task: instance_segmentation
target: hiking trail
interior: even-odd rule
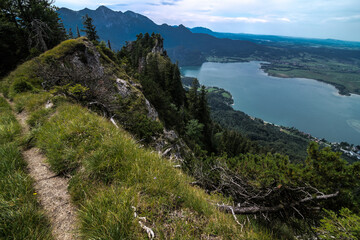
[[[60,240],[71,240],[76,239],[76,215],[77,211],[71,202],[71,198],[68,189],[68,183],[69,179],[64,177],[65,176],[58,175],[51,171],[49,165],[46,161],[46,158],[39,148],[33,147],[22,152],[23,157],[27,164],[27,169],[29,174],[34,180],[34,188],[38,197],[38,199],[50,221],[54,238]],[[23,111],[18,114],[14,112],[15,117],[22,126],[23,134],[27,134],[30,130],[26,121],[28,117],[27,112]],[[14,103],[7,100],[14,110]]]

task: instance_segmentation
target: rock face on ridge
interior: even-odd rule
[[[152,50],[152,53],[158,53],[162,55],[163,53],[164,55],[164,48],[163,41],[161,38],[160,40],[158,39],[157,38],[154,46]]]
[[[97,108],[109,117],[123,111],[125,106],[120,103],[125,101],[129,104],[133,104],[135,108],[148,117],[153,120],[158,120],[158,115],[156,111],[139,89],[141,85],[133,80],[112,60],[107,56],[99,52],[93,44],[85,38],[79,38],[81,39],[71,40],[62,44],[75,45],[68,47],[73,49],[58,55],[54,55],[52,51],[56,52],[56,49],[50,51],[41,56],[44,60],[38,63],[39,74],[43,81],[42,84],[48,91],[56,86],[71,86],[67,93],[81,101],[85,102],[93,108]],[[78,86],[78,89],[74,89],[74,86]]]
[[[112,53],[102,51],[100,46],[96,47],[86,38],[79,38],[66,41],[55,48],[43,54],[34,60],[36,63],[36,73],[41,81],[41,85],[47,90],[51,90],[57,94],[64,94],[86,105],[90,108],[109,118],[114,119],[126,128],[130,125],[142,120],[144,115],[151,121],[158,122],[161,127],[158,112],[142,92],[142,87],[139,81],[128,76],[124,69],[124,66],[115,62],[117,60]],[[174,131],[163,129],[162,133],[152,136],[152,140],[150,144],[160,153],[167,152],[164,155],[175,157],[177,159],[183,159],[183,150],[187,147]],[[164,53],[162,40],[155,44],[151,54],[162,54]],[[143,63],[146,64],[145,58]]]

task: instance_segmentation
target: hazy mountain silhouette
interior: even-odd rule
[[[135,40],[137,34],[147,32],[151,34],[152,32],[161,34],[165,40],[164,46],[172,60],[177,61],[181,64],[189,65],[202,63],[207,56],[226,56],[247,57],[264,49],[264,47],[255,43],[248,41],[225,39],[221,39],[202,33],[192,33],[189,29],[182,25],[176,26],[170,26],[166,24],[158,25],[148,18],[140,14],[129,11],[124,12],[118,11],[114,11],[104,6],[101,6],[95,10],[85,9],[78,11],[74,11],[66,8],[62,8],[57,11],[63,22],[66,29],[71,28],[75,36],[76,34],[76,27],[82,28],[82,16],[87,14],[91,17],[101,39],[106,41],[110,39],[113,49],[119,49],[124,45],[126,41],[130,41]]]

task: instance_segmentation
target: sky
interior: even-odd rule
[[[353,41],[360,41],[360,0],[104,0],[100,1],[82,0],[56,0],[54,4],[59,7],[66,7],[75,10],[79,10],[84,8],[95,9],[99,6],[103,5],[108,7],[113,10],[124,12],[130,10],[146,16],[158,24],[166,23],[170,25],[178,25],[182,24],[188,27],[205,27],[218,32],[244,33],[288,36],[314,38],[328,38]]]

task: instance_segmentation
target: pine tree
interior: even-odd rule
[[[199,119],[201,123],[208,124],[210,121],[210,112],[208,107],[207,98],[207,94],[206,87],[203,85],[202,85],[199,99],[198,114],[198,119]]]
[[[89,40],[93,41],[97,41],[99,38],[97,34],[96,28],[93,24],[93,21],[91,17],[90,17],[86,14],[87,15],[83,16],[83,23],[85,30],[81,30],[83,33],[84,31],[86,35]]]
[[[78,26],[77,27],[77,38],[81,37],[80,32]]]
[[[111,51],[111,48],[112,50],[110,40],[108,40],[108,47]]]
[[[197,91],[200,85],[197,79],[194,79],[192,83],[192,85],[189,91],[188,96],[188,104],[190,113],[194,119],[195,118],[196,118],[198,114],[198,108],[197,110],[198,104],[198,93]]]
[[[95,41],[96,43],[99,38],[99,36],[97,34],[96,28],[93,24],[93,21],[91,17],[90,17],[86,14],[83,18],[83,23],[85,30],[80,30],[84,32],[85,32],[87,37],[90,41]]]
[[[173,66],[172,85],[173,92],[172,93],[174,100],[176,103],[178,107],[179,107],[184,104],[185,98],[185,91],[182,85],[181,78],[180,69],[179,71],[178,63],[175,63],[177,64]]]
[[[69,28],[69,32],[68,33],[69,39],[73,39],[74,37],[73,33],[71,28]]]
[[[62,41],[66,39],[66,34],[54,6],[52,6],[52,1],[46,0],[34,0],[30,1],[18,0],[3,0],[0,4],[0,30],[1,34],[0,43],[0,56],[5,56],[1,59],[6,59],[6,63],[4,67],[0,66],[0,75],[1,75],[10,70],[21,60],[29,57],[30,53],[40,53],[59,44]]]

